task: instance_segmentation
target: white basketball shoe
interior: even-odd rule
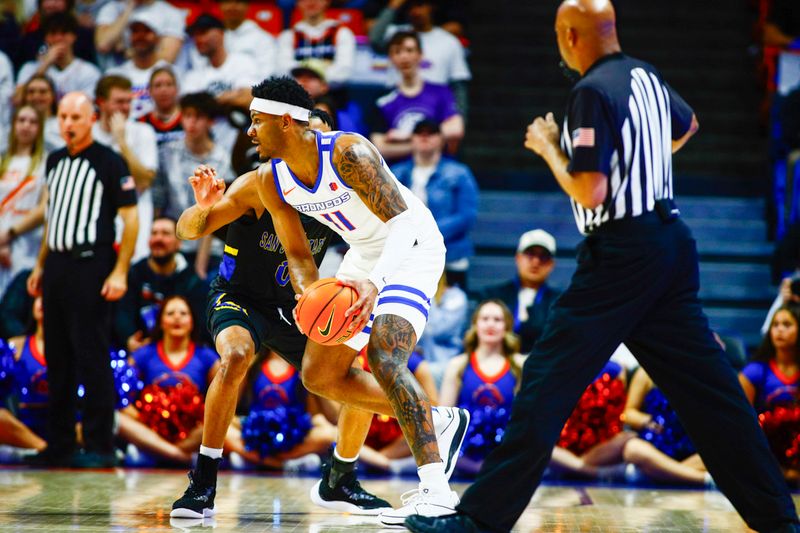
[[[445,465],[445,476],[449,480],[455,468],[459,455],[459,451],[464,440],[470,419],[470,413],[465,409],[454,407],[437,406],[432,408],[432,416],[435,433],[441,458]]]
[[[453,491],[445,492],[434,492],[420,484],[419,488],[407,492],[401,495],[402,506],[400,508],[384,511],[379,516],[380,523],[385,526],[396,527],[404,527],[404,520],[410,516],[415,515],[434,517],[456,513],[455,508],[460,501],[457,493]]]

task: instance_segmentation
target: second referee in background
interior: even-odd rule
[[[50,398],[48,421],[47,449],[31,461],[46,466],[107,467],[115,464],[112,433],[115,403],[114,381],[110,364],[111,302],[120,299],[126,291],[128,269],[135,245],[138,228],[135,184],[125,163],[113,150],[92,140],[92,126],[96,119],[91,100],[82,93],[69,93],[60,101],[57,121],[67,146],[51,154],[47,161],[45,194],[47,198],[45,231],[38,260],[28,280],[28,293],[43,296],[45,343],[45,358],[47,363]],[[78,384],[83,384],[85,392],[82,416],[84,451],[77,453],[75,426]],[[114,252],[115,230],[114,219],[118,214],[124,224],[119,253]]]

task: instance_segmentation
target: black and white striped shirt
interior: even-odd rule
[[[115,238],[114,219],[119,208],[136,204],[135,184],[123,159],[111,149],[95,142],[78,154],[70,155],[65,147],[48,156],[46,178],[49,196],[46,211],[47,223],[47,244],[50,251],[63,252],[79,249],[113,245]]]
[[[682,137],[691,126],[692,110],[651,65],[619,53],[603,57],[588,70],[571,92],[562,131],[561,147],[570,159],[569,172],[601,172],[609,178],[606,200],[594,210],[586,209],[572,199],[573,213],[580,232],[587,234],[609,220],[635,217],[654,210],[656,200],[673,198],[672,167],[672,140]]]

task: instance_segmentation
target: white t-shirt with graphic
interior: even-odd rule
[[[33,172],[29,173],[31,162],[31,156],[13,156],[5,172],[0,179],[0,229],[4,231],[11,227],[38,205],[42,192],[44,181],[46,154]],[[20,271],[32,268],[36,262],[43,233],[43,227],[42,226],[18,236],[11,244],[11,266],[7,269],[0,266],[0,295],[4,292],[8,284]]]
[[[210,64],[189,70],[180,84],[181,94],[194,93],[204,91],[216,97],[227,91],[243,88],[249,88],[261,81],[258,77],[257,71],[253,67],[253,60],[242,54],[228,54],[225,62],[217,68]],[[216,120],[212,128],[215,143],[221,146],[225,150],[231,152],[239,132],[232,127],[226,118],[222,117]]]

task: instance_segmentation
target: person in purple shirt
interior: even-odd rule
[[[371,140],[387,160],[398,160],[411,155],[411,135],[416,124],[422,120],[432,120],[440,124],[448,153],[455,153],[464,134],[464,121],[458,110],[453,93],[448,86],[430,83],[423,80],[420,71],[422,56],[420,40],[416,33],[401,31],[394,35],[389,44],[389,59],[401,75],[401,80],[395,89],[378,99],[373,117]]]

